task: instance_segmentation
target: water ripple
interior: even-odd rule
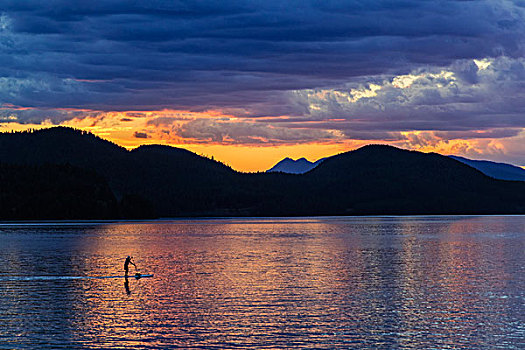
[[[302,348],[411,349],[433,348],[448,349],[525,349],[524,301],[525,297],[524,255],[525,247],[525,217],[468,217],[413,217],[220,219],[114,223],[0,224],[0,349],[70,348],[99,349],[143,348],[148,349],[182,348],[189,349],[231,348],[264,349]],[[152,278],[122,278],[123,257],[133,255],[141,273],[155,274]]]

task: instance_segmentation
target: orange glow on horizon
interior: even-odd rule
[[[309,142],[283,143],[237,144],[226,138],[224,142],[195,140],[183,137],[175,130],[189,121],[204,119],[209,120],[227,120],[232,126],[247,120],[214,112],[199,112],[164,110],[153,112],[101,112],[91,111],[88,117],[70,119],[59,124],[90,132],[126,148],[131,149],[147,144],[162,144],[186,149],[203,156],[211,157],[228,165],[237,171],[254,172],[267,170],[286,157],[296,159],[304,157],[310,161],[314,161],[374,143],[387,144],[397,147],[425,152],[434,152],[446,155],[460,155],[475,159],[490,159],[490,154],[505,154],[506,146],[501,139],[464,139],[445,140],[437,138],[432,131],[422,131],[402,132],[404,139],[398,140],[351,140],[340,138]],[[8,123],[0,123],[0,132],[47,128],[56,126],[49,121],[39,124],[22,124],[15,121]],[[518,143],[525,136],[523,132],[514,142]]]
[[[179,144],[161,139],[139,139],[133,137],[134,130],[132,126],[124,128],[114,127],[99,128],[95,127],[85,127],[64,122],[64,125],[91,132],[96,135],[126,148],[131,149],[148,144],[162,144],[186,149],[200,155],[220,161],[238,171],[247,172],[266,171],[285,157],[296,159],[304,157],[313,162],[321,158],[330,156],[350,150],[347,144],[339,143],[319,143],[273,146],[253,146],[209,144]],[[48,124],[39,125],[10,123],[8,128],[0,124],[0,132],[15,131],[24,131],[32,129],[42,129],[57,126]]]
[[[282,159],[287,157],[296,159],[304,157],[312,162],[322,158],[334,155],[348,150],[344,144],[298,144],[296,145],[286,145],[270,147],[239,146],[223,145],[184,145],[183,147],[198,154],[204,155],[209,157],[212,156],[216,159],[230,166],[237,171],[250,172],[264,171],[269,169]]]

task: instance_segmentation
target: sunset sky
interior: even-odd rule
[[[0,0],[0,131],[65,125],[87,130],[129,148],[144,144],[159,143],[182,147],[227,163],[237,170],[248,171],[266,170],[284,157],[305,157],[311,161],[371,143],[391,144],[399,147],[510,163],[525,167],[525,1],[334,1],[328,0],[266,1],[40,1]]]

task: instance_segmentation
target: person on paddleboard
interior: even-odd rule
[[[131,256],[127,256],[126,261],[125,259],[124,268],[126,278],[128,275],[129,264],[132,264],[136,269],[136,266],[132,260],[133,258]]]

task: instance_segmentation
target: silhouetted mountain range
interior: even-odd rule
[[[510,164],[494,162],[483,160],[473,160],[462,157],[456,156],[449,156],[478,170],[487,175],[496,179],[518,181],[525,181],[525,169],[520,168]]]
[[[517,181],[525,181],[525,169],[504,163],[500,163],[482,160],[472,160],[467,158],[456,156],[449,156],[449,157],[468,165],[495,179]],[[266,172],[280,172],[292,174],[303,174],[318,166],[325,158],[323,158],[315,162],[311,162],[304,158],[296,160],[289,158],[284,158]]]
[[[32,132],[0,134],[0,175],[4,189],[0,198],[1,219],[132,218],[189,216],[264,216],[394,214],[460,214],[525,213],[525,183],[495,180],[460,162],[445,156],[403,150],[388,146],[368,146],[325,159],[320,165],[302,175],[278,173],[239,173],[220,163],[179,148],[164,146],[143,146],[130,151],[88,133],[72,129],[59,127]]]
[[[266,172],[280,172],[294,174],[302,174],[307,172],[311,170],[321,163],[325,158],[320,159],[315,162],[311,162],[304,158],[302,158],[295,160],[287,157],[282,160],[275,165],[270,169]]]

